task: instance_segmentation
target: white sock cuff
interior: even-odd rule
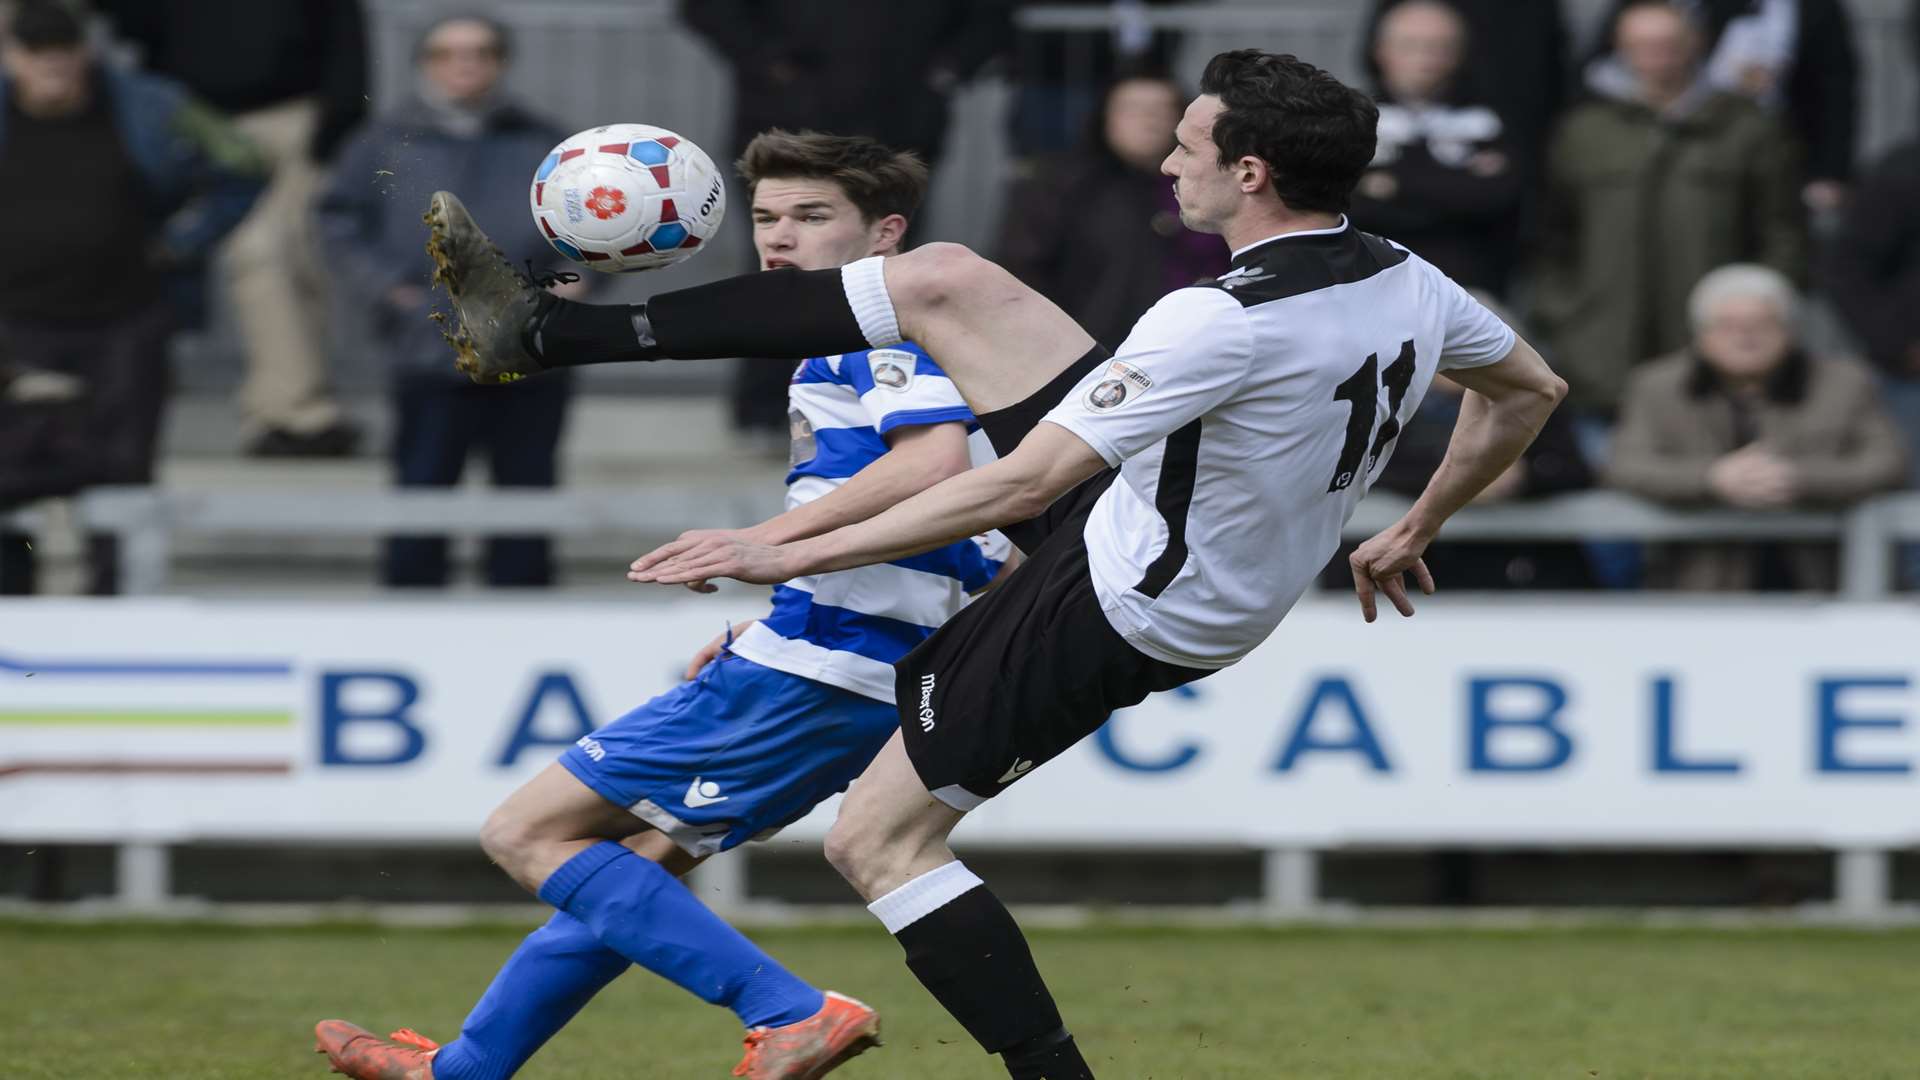
[[[983,884],[982,880],[956,860],[916,877],[869,904],[869,911],[881,921],[889,933],[895,934],[949,903],[963,894]]]
[[[842,266],[843,286],[848,302],[862,332],[871,347],[880,348],[896,345],[903,341],[894,307],[885,285],[882,256],[871,256]]]

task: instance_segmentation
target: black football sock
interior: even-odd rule
[[[989,1053],[1003,1054],[1010,1075],[1018,1080],[1093,1080],[1093,1075],[1065,1030],[1058,1009],[1012,916],[980,880],[956,861],[914,879],[869,905],[905,949],[907,965],[938,1001]]]
[[[759,272],[659,295],[640,305],[590,305],[560,300],[535,320],[527,336],[531,351],[545,368],[629,361],[747,357],[794,360],[898,344],[901,339],[891,303],[887,296],[878,257],[833,270],[809,271],[786,269]]]
[[[1003,1060],[1012,1080],[1095,1080],[1090,1067],[1082,1056],[1072,1036],[1063,1027],[1004,1051]]]

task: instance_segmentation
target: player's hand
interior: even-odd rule
[[[748,620],[728,626],[728,630],[715,637],[693,656],[684,674],[684,678],[689,681],[696,679],[701,670],[720,655],[732,641],[758,620]]]
[[[683,584],[727,578],[755,584],[778,584],[796,576],[800,571],[792,565],[787,548],[759,544],[735,536],[723,534],[673,541],[634,561],[627,575],[629,580],[642,583]]]
[[[728,539],[759,543],[764,542],[751,529],[697,529],[685,531],[678,537],[678,541],[698,541],[712,539]],[[683,582],[690,591],[703,594],[710,594],[717,591],[717,587],[704,580]],[[630,570],[640,570],[644,558],[631,564]]]
[[[1410,571],[1423,594],[1432,595],[1435,590],[1434,581],[1422,558],[1428,542],[1402,524],[1397,524],[1360,545],[1348,559],[1364,620],[1371,624],[1377,617],[1376,593],[1383,593],[1403,617],[1411,617],[1416,611],[1405,589],[1403,575]]]

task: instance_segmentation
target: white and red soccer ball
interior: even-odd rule
[[[559,144],[538,166],[529,194],[535,224],[557,252],[594,270],[616,273],[655,269],[684,260],[713,239],[725,214],[725,183],[711,159],[690,140],[664,129],[640,124],[613,124],[582,131]]]

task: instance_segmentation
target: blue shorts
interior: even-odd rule
[[[695,678],[657,697],[578,741],[559,760],[574,776],[610,802],[623,807],[667,835],[692,856],[708,855],[770,834],[800,818],[855,779],[898,728],[898,713],[893,705],[723,653]]]

